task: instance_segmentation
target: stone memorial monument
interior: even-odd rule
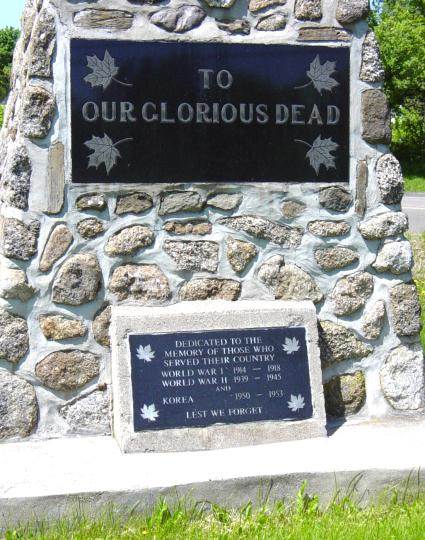
[[[400,207],[404,184],[399,163],[390,152],[390,111],[382,89],[384,74],[375,37],[367,27],[368,0],[87,0],[26,0],[0,142],[0,440],[43,439],[82,434],[115,434],[123,450],[180,450],[229,446],[324,434],[324,407],[328,418],[361,420],[416,417],[424,411],[424,357],[419,343],[420,307],[411,275],[412,250],[404,235],[409,225]]]

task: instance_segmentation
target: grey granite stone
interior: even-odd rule
[[[291,300],[310,300],[316,303],[322,300],[323,294],[312,277],[306,272],[295,265],[285,265],[283,256],[275,255],[266,260],[260,267],[258,271],[258,278],[269,287],[273,290],[276,299]]]
[[[408,241],[401,241],[399,242],[390,242],[386,243],[380,248],[375,261],[372,266],[378,272],[390,272],[397,275],[407,272],[411,269],[413,262],[413,256],[412,249]]]
[[[347,235],[350,231],[351,227],[347,222],[343,221],[336,221],[318,220],[309,222],[307,227],[309,232],[316,236],[323,237],[332,237],[343,236]]]
[[[115,269],[110,280],[109,289],[120,301],[128,299],[139,300],[143,302],[158,301],[164,301],[168,299],[171,293],[168,281],[165,275],[157,265],[153,264],[126,264]]]
[[[145,212],[153,207],[153,201],[151,196],[146,193],[142,192],[137,192],[135,193],[127,194],[118,196],[115,210],[115,214],[119,215],[123,215],[131,213],[138,214]]]
[[[339,324],[329,321],[320,321],[319,328],[319,343],[321,351],[321,357],[324,366],[328,366],[338,362],[341,362],[346,360],[363,358],[369,355],[373,352],[373,347],[361,341],[357,336],[354,331],[347,328]]]
[[[86,194],[79,197],[76,202],[76,208],[79,210],[88,210],[103,211],[107,206],[106,200],[104,196],[100,194],[93,193],[91,194]]]
[[[94,29],[98,28],[102,29],[119,30],[125,30],[132,27],[134,15],[128,11],[103,9],[85,9],[74,14],[74,24],[79,27],[90,29]]]
[[[381,195],[382,202],[385,204],[399,204],[402,199],[404,191],[404,184],[402,172],[400,164],[393,154],[385,154],[378,159],[376,167],[376,176]]]
[[[18,269],[10,268],[0,265],[0,298],[9,299],[17,299],[23,302],[28,301],[35,293],[35,289],[29,285],[25,271]]]
[[[53,282],[52,295],[53,302],[76,306],[92,301],[96,298],[101,282],[101,271],[96,255],[89,253],[81,253],[70,257],[63,263]]]
[[[43,384],[48,388],[59,391],[67,391],[76,389],[84,386],[99,374],[99,358],[92,353],[76,349],[53,352],[36,364],[35,371],[36,375]]]
[[[221,300],[234,301],[239,298],[241,290],[241,283],[235,280],[228,279],[208,278],[196,278],[187,282],[181,287],[180,294],[180,300]]]
[[[387,212],[372,217],[366,220],[361,222],[358,226],[360,232],[363,237],[368,240],[376,240],[402,234],[408,229],[408,220],[406,215],[401,212]]]
[[[284,218],[291,220],[303,214],[306,209],[306,204],[302,202],[296,201],[285,201],[282,205],[281,209],[283,214]]]
[[[105,223],[102,221],[94,217],[90,217],[92,218],[87,218],[82,220],[78,222],[77,227],[77,231],[82,237],[86,239],[90,239],[95,238],[101,235],[105,230]]]
[[[333,378],[324,384],[325,406],[327,414],[333,417],[344,417],[355,414],[364,406],[366,399],[366,390],[364,373],[360,370],[353,373],[341,375]]]
[[[54,263],[60,259],[67,251],[73,240],[72,234],[66,225],[60,224],[55,226],[50,234],[43,251],[39,264],[39,270],[42,272],[48,272],[53,267]]]
[[[394,286],[390,289],[390,312],[393,326],[397,335],[402,336],[412,336],[418,334],[421,329],[421,323],[420,319],[421,309],[416,286],[412,284],[401,283],[401,284]]]
[[[277,6],[286,4],[286,0],[250,0],[249,3],[249,11],[256,13],[267,8],[271,8]]]
[[[326,42],[330,41],[343,42],[350,42],[352,38],[351,33],[341,28],[337,27],[326,27],[315,26],[311,27],[301,27],[298,34],[297,41],[310,42]]]
[[[295,17],[300,20],[318,20],[322,18],[322,0],[296,0],[295,5]]]
[[[233,210],[241,204],[243,198],[242,194],[236,193],[216,193],[207,198],[207,206],[209,206],[223,210]]]
[[[347,211],[351,204],[353,199],[351,194],[346,190],[340,187],[336,186],[331,186],[326,188],[321,189],[319,193],[319,204],[324,208],[331,211],[338,212],[343,212]]]
[[[100,344],[105,347],[110,347],[110,341],[109,330],[111,319],[111,311],[112,309],[110,305],[106,305],[101,308],[96,314],[92,324],[92,329],[95,340]]]
[[[148,246],[152,245],[155,237],[152,231],[148,226],[142,225],[133,225],[122,229],[109,237],[105,245],[105,253],[110,256],[129,255],[133,254]]]
[[[46,214],[56,214],[62,211],[64,201],[65,175],[65,155],[64,145],[60,142],[56,141],[49,148],[47,174],[45,187],[46,193],[43,210]]]
[[[96,390],[88,395],[75,399],[60,408],[60,414],[66,421],[69,425],[72,432],[87,434],[110,434],[111,430],[110,405],[110,397],[108,391]]]
[[[200,25],[206,16],[206,12],[197,6],[191,5],[182,5],[177,8],[165,8],[156,12],[151,16],[150,21],[155,25],[169,32],[184,33]]]
[[[46,9],[42,9],[38,18],[34,29],[29,52],[29,58],[28,75],[34,77],[45,77],[50,78],[52,75],[51,63],[53,54],[55,49],[56,39],[56,32],[54,15]]]
[[[389,354],[384,363],[380,371],[380,380],[382,390],[387,400],[394,409],[401,410],[415,410],[420,409],[425,406],[425,373],[423,352],[420,345],[414,346],[410,346],[400,345]]]
[[[85,335],[87,331],[85,324],[79,319],[64,316],[57,314],[50,315],[41,315],[39,318],[39,322],[40,328],[44,336],[49,340],[61,340],[79,337],[81,337]]]
[[[355,210],[357,215],[363,218],[367,208],[367,197],[368,175],[368,168],[366,160],[359,160],[357,164],[356,175],[356,189],[355,206]]]
[[[49,91],[42,87],[36,86],[28,86],[23,98],[23,102],[20,126],[23,135],[29,138],[41,139],[46,137],[50,130],[56,108],[54,96]]]
[[[204,219],[192,219],[188,220],[179,220],[167,221],[164,225],[164,230],[168,233],[174,235],[184,235],[188,234],[201,236],[209,234],[212,232],[212,224]]]
[[[258,248],[252,243],[235,239],[231,237],[227,237],[226,242],[226,252],[227,258],[232,268],[236,272],[243,272],[258,253]]]
[[[360,19],[366,18],[369,12],[369,0],[338,0],[336,14],[336,18],[342,25],[354,23]]]
[[[380,90],[376,89],[370,89],[362,92],[361,108],[362,124],[362,136],[364,140],[371,144],[389,144],[391,140],[390,109],[389,105],[384,93]]]
[[[256,29],[260,31],[275,31],[282,30],[286,27],[287,19],[287,15],[283,13],[278,12],[265,16],[259,19],[256,25]]]
[[[385,312],[386,314],[385,304],[382,300],[378,300],[367,310],[362,320],[362,331],[364,335],[367,339],[378,339],[381,333],[385,319]]]
[[[163,251],[174,260],[179,270],[205,271],[214,272],[217,270],[219,259],[219,247],[218,243],[210,241],[188,241],[166,240],[163,244]]]
[[[9,258],[21,260],[30,260],[37,252],[37,248],[40,225],[40,221],[34,220],[27,224],[15,218],[1,218],[0,223],[0,242],[3,255]]]
[[[205,3],[211,8],[220,8],[222,9],[231,8],[234,4],[236,0],[205,0]]]
[[[25,437],[29,436],[36,426],[38,417],[38,405],[35,391],[33,386],[20,377],[12,374],[0,368],[0,440],[15,437]]]
[[[383,81],[385,73],[383,65],[380,56],[379,46],[373,31],[368,31],[365,37],[362,48],[362,60],[360,72],[360,79],[365,82],[372,83],[378,83]]]
[[[293,248],[298,247],[301,243],[303,235],[303,229],[291,227],[277,223],[259,216],[249,215],[243,215],[234,217],[222,218],[217,222],[238,231],[242,231],[252,236],[268,240],[276,244]]]
[[[6,162],[2,177],[3,200],[11,206],[24,210],[28,207],[28,199],[32,170],[31,162],[25,145],[21,143],[14,147]]]
[[[359,272],[354,274],[341,278],[336,284],[332,292],[329,296],[333,307],[335,315],[343,316],[351,314],[362,308],[373,293],[374,284],[372,276],[365,272]]]
[[[317,263],[324,271],[329,271],[343,268],[359,261],[359,255],[352,249],[343,247],[329,247],[327,248],[319,248],[314,251],[314,256]]]
[[[160,199],[160,204],[158,212],[159,216],[181,212],[197,212],[202,210],[204,203],[199,193],[192,191],[177,191],[175,192],[166,192],[161,194]]]
[[[234,20],[225,20],[217,21],[218,28],[224,31],[230,35],[246,35],[250,34],[251,28],[249,21],[245,19],[236,19]]]
[[[0,358],[8,361],[12,363],[17,363],[24,357],[28,350],[29,346],[28,328],[26,320],[5,310],[0,308]]]

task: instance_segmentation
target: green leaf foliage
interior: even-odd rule
[[[14,47],[19,36],[19,31],[11,27],[0,29],[0,100],[3,100],[7,95],[9,91],[9,85],[11,69],[12,64]]]

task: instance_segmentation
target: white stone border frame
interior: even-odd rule
[[[246,301],[234,302],[222,301],[200,302],[195,301],[176,304],[164,307],[116,306],[112,308],[111,339],[112,357],[113,427],[114,436],[123,452],[152,451],[182,451],[215,449],[326,436],[326,418],[323,393],[316,311],[312,302],[258,301]],[[263,421],[234,424],[216,424],[206,427],[175,428],[151,431],[134,432],[133,423],[133,402],[131,378],[131,364],[128,335],[139,334],[249,328],[282,327],[305,327],[313,410],[312,419],[297,421]]]

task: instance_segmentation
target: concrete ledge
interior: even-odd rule
[[[403,484],[411,473],[412,489],[417,489],[419,470],[425,469],[425,419],[390,423],[345,424],[327,439],[321,438],[231,449],[178,453],[121,454],[116,441],[109,437],[74,438],[4,444],[0,446],[0,527],[36,516],[40,519],[56,517],[77,509],[93,513],[108,503],[129,506],[139,503],[138,510],[150,509],[160,495],[172,500],[177,497],[213,501],[225,505],[238,506],[248,501],[259,502],[268,495],[271,501],[294,496],[303,480],[308,480],[309,492],[318,493],[325,502],[339,489],[344,491],[357,474],[362,473],[357,488],[367,501],[383,489]]]

